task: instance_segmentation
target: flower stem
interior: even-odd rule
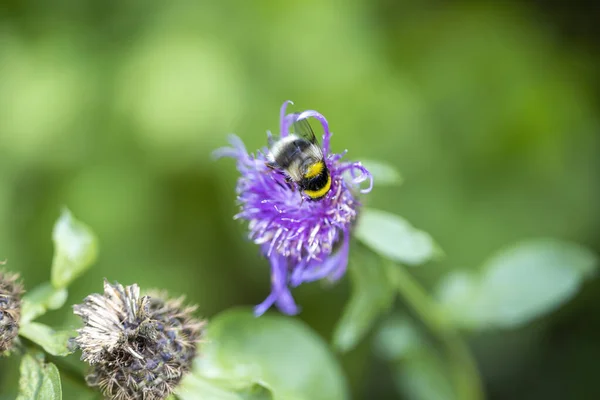
[[[485,398],[482,382],[474,359],[468,347],[458,332],[444,316],[436,303],[425,291],[410,273],[408,273],[404,266],[394,264],[390,266],[391,277],[399,293],[418,315],[434,336],[436,336],[445,349],[451,366],[457,397],[462,400],[481,400]]]

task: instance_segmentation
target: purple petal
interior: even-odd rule
[[[258,317],[264,314],[274,303],[276,299],[276,296],[272,291],[267,298],[261,303],[258,305],[254,307],[254,314],[257,318]]]
[[[373,177],[369,171],[363,166],[359,163],[355,163],[355,168],[359,170],[361,173],[361,175],[355,178],[354,181],[355,184],[359,184],[369,179],[369,187],[364,189],[359,190],[362,193],[368,193],[372,190],[373,186]]]
[[[333,273],[328,277],[332,281],[336,281],[340,279],[345,273],[348,265],[349,249],[350,236],[348,232],[345,232],[344,238],[344,242],[342,246],[338,251],[339,255],[339,259],[337,265],[337,269],[333,271]]]
[[[290,123],[289,122],[287,117],[286,119],[286,111],[288,104],[295,104],[290,100],[286,100],[283,104],[280,109],[280,133],[281,137],[284,137],[288,135]]]
[[[372,190],[373,186],[373,177],[371,173],[359,162],[355,163],[350,163],[345,165],[339,169],[340,173],[345,171],[349,171],[352,178],[352,182],[354,185],[358,185],[368,179],[369,181],[369,187],[364,189],[359,190],[362,193],[368,193]],[[357,169],[360,175],[356,175]]]
[[[239,155],[237,150],[233,148],[229,147],[222,147],[217,149],[216,149],[212,152],[212,156],[214,159],[218,159],[228,157],[233,158],[237,158]]]
[[[290,315],[298,314],[299,310],[294,300],[288,287],[287,259],[284,257],[276,253],[269,257],[271,264],[271,292],[265,300],[254,308],[254,315],[259,316],[263,314],[274,304],[283,312]]]
[[[212,156],[217,159],[224,157],[238,158],[242,156],[247,156],[247,152],[245,147],[241,139],[236,135],[231,134],[228,137],[230,143],[233,147],[224,147],[216,149],[212,152]]]
[[[316,262],[312,263],[305,269],[298,274],[292,278],[296,278],[291,281],[291,283],[294,287],[296,287],[303,283],[313,282],[314,281],[319,280],[330,274],[337,266],[338,262],[336,255],[332,255],[323,262]]]
[[[287,284],[287,263],[285,258],[276,253],[269,257],[271,265],[271,281],[273,290],[277,296],[280,294],[283,289]]]
[[[343,276],[346,270],[348,260],[349,246],[349,236],[348,232],[344,232],[344,237],[342,245],[337,251],[323,262],[316,262],[312,263],[298,273],[293,273],[291,283],[294,287],[302,283],[311,282],[328,277],[334,282]]]
[[[300,312],[300,308],[296,304],[288,288],[285,289],[276,300],[276,305],[280,311],[288,315],[295,315]]]
[[[302,275],[305,273],[306,269],[311,267],[311,264],[304,261],[302,261],[297,265],[295,266],[292,272],[290,279],[290,283],[292,287],[296,287],[300,285],[302,282]]]

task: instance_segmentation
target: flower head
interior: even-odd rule
[[[190,368],[196,352],[196,345],[199,340],[204,322],[194,319],[191,314],[196,308],[183,306],[183,299],[167,299],[163,292],[141,297],[139,286],[133,285],[124,287],[117,283],[113,285],[105,281],[104,286],[104,294],[93,294],[85,298],[83,304],[73,306],[75,314],[81,317],[85,326],[78,330],[78,335],[74,340],[75,344],[82,352],[82,360],[88,362],[92,368],[86,379],[89,385],[99,387],[105,396],[110,399],[129,400],[137,399],[154,400],[166,398]]]
[[[360,205],[356,195],[362,182],[370,180],[369,187],[359,191],[366,193],[372,189],[372,175],[358,162],[341,161],[345,153],[335,154],[330,151],[331,134],[328,123],[323,115],[312,110],[294,114],[286,114],[286,108],[290,102],[286,101],[280,109],[280,138],[286,138],[295,122],[313,117],[322,125],[324,132],[321,151],[331,179],[331,187],[321,199],[313,200],[309,197],[281,171],[270,167],[269,149],[263,149],[254,155],[248,153],[241,140],[236,135],[230,138],[231,147],[219,149],[215,153],[217,157],[234,157],[237,161],[237,167],[241,175],[237,183],[237,192],[240,211],[234,218],[249,221],[249,238],[261,247],[263,254],[270,260],[272,291],[265,301],[255,308],[255,315],[261,315],[274,304],[284,313],[294,314],[299,311],[290,292],[290,287],[325,278],[335,281],[344,275],[347,265],[351,229],[357,217]]]
[[[14,340],[18,334],[21,309],[21,296],[23,292],[23,288],[19,281],[19,275],[0,271],[0,354],[8,352],[12,349]]]

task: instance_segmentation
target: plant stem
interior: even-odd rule
[[[419,316],[428,328],[438,339],[445,349],[450,363],[458,399],[464,400],[481,400],[485,398],[482,382],[475,361],[466,344],[458,332],[444,316],[435,302],[425,291],[410,273],[401,265],[394,264],[389,267],[391,277],[399,293]]]

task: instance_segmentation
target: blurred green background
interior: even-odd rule
[[[401,188],[377,188],[365,199],[369,204],[398,213],[434,237],[448,256],[413,272],[429,288],[450,268],[476,268],[492,251],[525,237],[546,236],[575,241],[600,252],[600,143],[598,51],[600,31],[594,22],[596,5],[549,2],[406,1],[376,0],[278,2],[262,1],[194,1],[112,0],[100,2],[68,0],[51,1],[0,1],[0,258],[22,274],[29,288],[48,279],[52,253],[51,228],[64,204],[98,233],[101,247],[99,263],[71,288],[68,304],[80,302],[87,293],[101,291],[102,278],[167,289],[174,294],[186,294],[207,317],[234,305],[260,303],[269,292],[268,264],[245,238],[244,226],[234,221],[236,172],[232,160],[212,161],[210,151],[226,143],[226,135],[235,131],[251,150],[266,145],[265,130],[277,131],[279,106],[286,99],[294,100],[296,109],[315,109],[326,115],[334,132],[333,150],[349,149],[348,159],[377,158],[397,166],[406,181]],[[531,399],[598,398],[597,363],[600,356],[600,286],[597,281],[586,285],[575,301],[544,319],[519,330],[470,336],[491,399]],[[398,399],[387,364],[373,356],[372,340],[365,340],[355,351],[341,358],[355,398]],[[348,279],[325,291],[318,282],[293,291],[304,312],[299,316],[328,340],[349,294]],[[0,393],[8,398],[15,393],[16,359],[0,360]],[[67,307],[43,318],[55,326],[74,326],[77,322]]]

